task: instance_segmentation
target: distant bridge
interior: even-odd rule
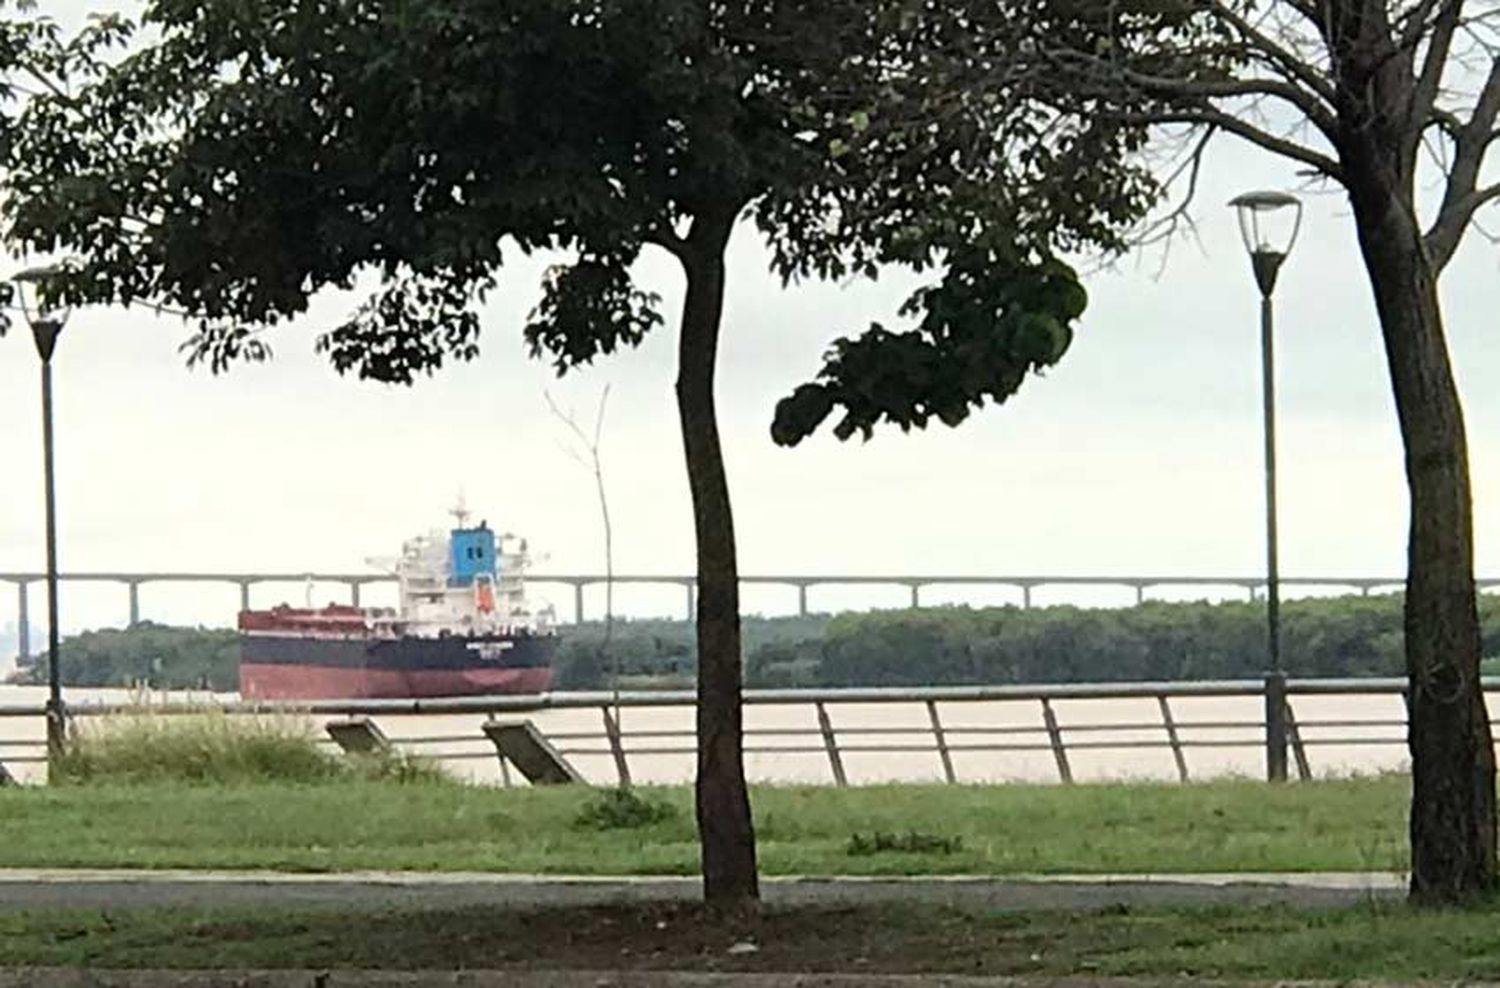
[[[929,588],[969,586],[1002,587],[1020,591],[1022,606],[1031,607],[1034,589],[1056,587],[1122,588],[1134,591],[1137,603],[1145,601],[1148,591],[1172,588],[1207,587],[1244,591],[1252,600],[1265,588],[1264,578],[1240,576],[1069,576],[898,574],[882,575],[742,575],[741,586],[780,586],[796,589],[799,615],[808,614],[808,590],[815,587],[883,586],[907,588],[911,607],[922,607],[922,591]],[[351,602],[358,606],[364,586],[394,584],[395,578],[386,574],[323,572],[72,572],[58,575],[61,583],[114,583],[126,587],[130,625],[141,621],[139,594],[142,585],[160,583],[233,585],[239,588],[241,609],[249,609],[251,588],[257,584],[314,582],[347,585]],[[1364,594],[1402,589],[1405,578],[1341,577],[1282,577],[1283,586],[1352,590]],[[10,583],[16,588],[20,653],[23,662],[29,659],[31,585],[44,582],[45,574],[37,572],[0,572],[0,583]],[[538,574],[527,577],[532,584],[572,587],[574,621],[584,620],[584,588],[606,584],[604,574]],[[623,574],[611,578],[616,585],[674,586],[683,588],[686,618],[695,614],[696,582],[694,576]],[[1500,589],[1500,577],[1477,580],[1480,590]]]

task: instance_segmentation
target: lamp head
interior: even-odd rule
[[[1300,227],[1303,209],[1300,199],[1287,193],[1274,191],[1256,191],[1237,196],[1230,203],[1236,210],[1243,242],[1250,256],[1257,283],[1263,295],[1269,297],[1273,290],[1280,267],[1295,243]]]
[[[63,271],[59,265],[27,269],[13,276],[12,280],[17,285],[22,311],[31,329],[38,354],[44,362],[49,362],[55,350],[57,339],[72,313],[72,306],[55,306],[43,302],[43,289],[46,283]]]

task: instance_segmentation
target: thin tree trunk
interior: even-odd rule
[[[1425,256],[1410,195],[1382,180],[1395,170],[1377,166],[1351,176],[1350,190],[1364,259],[1374,291],[1403,438],[1411,508],[1405,624],[1410,716],[1408,737],[1413,778],[1410,832],[1412,859],[1410,895],[1424,903],[1456,903],[1489,893],[1496,888],[1495,766],[1490,727],[1479,679],[1481,643],[1474,584],[1472,509],[1464,420],[1446,346],[1434,271]]]
[[[736,212],[727,209],[698,216],[681,254],[688,281],[680,334],[677,396],[696,526],[698,603],[697,612],[698,675],[696,811],[700,837],[705,901],[715,908],[740,908],[759,898],[754,835],[744,771],[742,742],[741,651],[737,561],[733,521],[715,411],[714,376],[724,294],[724,254]]]

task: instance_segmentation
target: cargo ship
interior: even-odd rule
[[[241,610],[238,619],[240,650],[240,694],[248,700],[435,697],[546,692],[552,681],[552,661],[557,645],[550,608],[535,613],[527,603],[524,576],[530,561],[525,540],[491,530],[485,521],[471,527],[463,504],[453,511],[456,527],[407,540],[398,558],[376,562],[397,580],[399,596],[397,608],[369,608],[346,605],[297,608],[284,604],[265,610]]]

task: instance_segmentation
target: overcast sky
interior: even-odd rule
[[[1291,166],[1225,140],[1210,154],[1196,212],[1202,244],[1178,243],[1162,270],[1154,253],[1089,278],[1091,303],[1072,350],[1057,369],[961,426],[840,444],[825,434],[792,451],[773,446],[767,431],[775,401],[814,371],[827,341],[879,319],[891,324],[911,278],[781,288],[750,227],[734,238],[717,392],[743,573],[1256,574],[1264,568],[1257,298],[1227,200],[1242,190],[1295,186]],[[442,523],[459,490],[493,527],[525,534],[553,572],[603,570],[599,512],[589,476],[560,450],[566,432],[545,408],[543,389],[589,418],[604,384],[612,386],[603,446],[619,571],[678,574],[693,567],[692,523],[672,393],[680,276],[665,255],[642,261],[638,281],[668,298],[669,322],[638,349],[563,378],[526,354],[519,332],[547,259],[510,265],[486,308],[482,357],[406,389],[339,378],[312,350],[312,339],[358,299],[323,297],[308,318],[275,334],[276,360],[221,376],[186,369],[178,349],[189,328],[135,311],[96,309],[75,314],[59,346],[55,364],[61,565],[64,570],[359,570],[366,556],[395,553],[402,539]],[[1407,508],[1397,427],[1370,297],[1342,196],[1311,195],[1306,221],[1277,293],[1283,573],[1293,576],[1401,574]],[[1452,265],[1443,285],[1450,340],[1468,416],[1480,573],[1500,573],[1495,500],[1500,491],[1500,347],[1496,346],[1500,253],[1474,235]],[[0,571],[42,569],[41,441],[36,356],[24,329],[0,343]],[[150,615],[181,620],[227,619],[232,593],[146,591]],[[120,613],[122,590],[74,590],[67,599],[82,624]],[[783,610],[790,591],[750,594],[747,610]],[[675,607],[679,596],[635,594],[625,601],[645,611]],[[0,627],[15,614],[10,593],[0,596]]]

